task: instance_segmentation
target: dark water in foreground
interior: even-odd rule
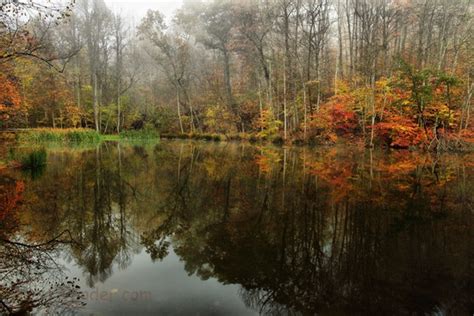
[[[405,152],[372,152],[353,148],[286,149],[235,144],[214,144],[183,142],[165,142],[156,146],[128,146],[108,142],[97,149],[48,150],[48,164],[43,172],[32,174],[11,170],[0,174],[0,197],[5,205],[0,217],[0,301],[13,308],[46,313],[74,311],[82,314],[113,315],[253,315],[257,314],[284,315],[472,315],[474,311],[474,157],[454,155],[435,156]]]

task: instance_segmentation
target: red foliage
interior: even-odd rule
[[[352,110],[354,99],[350,94],[342,94],[340,95],[334,96],[326,103],[321,105],[320,110],[311,116],[309,126],[309,136],[313,138],[319,138],[326,142],[333,143],[337,140],[337,136],[346,136],[355,134],[358,126],[357,114]]]
[[[348,110],[344,105],[340,103],[336,103],[331,107],[330,112],[333,127],[337,134],[340,135],[353,134],[358,124],[356,114],[352,111]]]
[[[384,122],[377,123],[374,128],[376,135],[383,143],[395,148],[406,148],[419,146],[426,142],[432,132],[426,132],[410,119],[408,118],[396,115],[393,115]]]

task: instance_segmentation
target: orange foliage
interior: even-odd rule
[[[462,112],[461,107],[466,97],[463,85],[459,84],[459,80],[446,74],[425,70],[412,70],[410,79],[408,75],[401,72],[389,78],[380,78],[375,84],[375,89],[367,86],[351,90],[347,84],[339,83],[342,89],[327,102],[321,105],[320,110],[311,116],[308,133],[310,141],[319,138],[323,142],[332,143],[336,142],[338,136],[351,137],[357,135],[359,131],[364,131],[365,141],[368,144],[368,137],[372,136],[370,129],[374,128],[374,142],[394,148],[434,147],[452,143],[460,144],[457,140],[460,136],[464,144],[471,143],[468,130],[459,132],[459,124],[466,115],[461,119]],[[417,80],[418,85],[414,89],[412,81]]]
[[[21,101],[20,95],[18,91],[17,86],[13,79],[8,76],[4,74],[0,73],[0,121],[3,122],[7,121],[14,112],[19,108]]]

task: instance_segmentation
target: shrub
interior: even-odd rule
[[[249,140],[250,143],[255,143],[259,140],[258,139],[256,135],[251,135],[248,140]]]
[[[280,146],[284,144],[285,142],[283,138],[284,137],[282,137],[278,135],[279,136],[274,136],[272,139],[272,143],[275,145],[280,145]]]
[[[305,145],[305,140],[303,138],[299,137],[297,138],[295,138],[292,142],[292,144],[297,146],[301,146]]]
[[[181,134],[178,134],[174,136],[168,137],[169,138],[185,139],[189,138],[189,135],[184,133],[179,133]]]
[[[218,142],[222,141],[222,136],[218,134],[212,134],[212,137],[213,141]]]
[[[380,122],[375,125],[375,133],[377,138],[383,145],[387,145],[393,148],[405,149],[412,147],[417,147],[427,142],[428,137],[431,137],[431,131],[427,131],[428,135],[425,134],[425,131],[410,119],[398,116],[392,116],[389,122]]]
[[[203,135],[199,135],[198,138],[198,139],[202,139],[208,141],[209,141],[213,140],[213,136],[210,134],[201,134]]]

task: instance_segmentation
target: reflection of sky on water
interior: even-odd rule
[[[91,289],[86,285],[83,272],[81,268],[71,264],[66,264],[72,276],[80,277],[81,281],[80,285],[88,297],[87,306],[82,310],[82,314],[87,315],[93,314],[108,315],[130,314],[139,315],[151,314],[162,315],[257,315],[257,313],[247,308],[239,295],[239,285],[223,285],[213,278],[204,281],[195,275],[189,276],[184,268],[184,262],[180,261],[171,247],[170,252],[163,261],[152,262],[149,255],[144,250],[132,258],[130,266],[122,271],[114,264],[112,275],[103,283],[99,282]]]

